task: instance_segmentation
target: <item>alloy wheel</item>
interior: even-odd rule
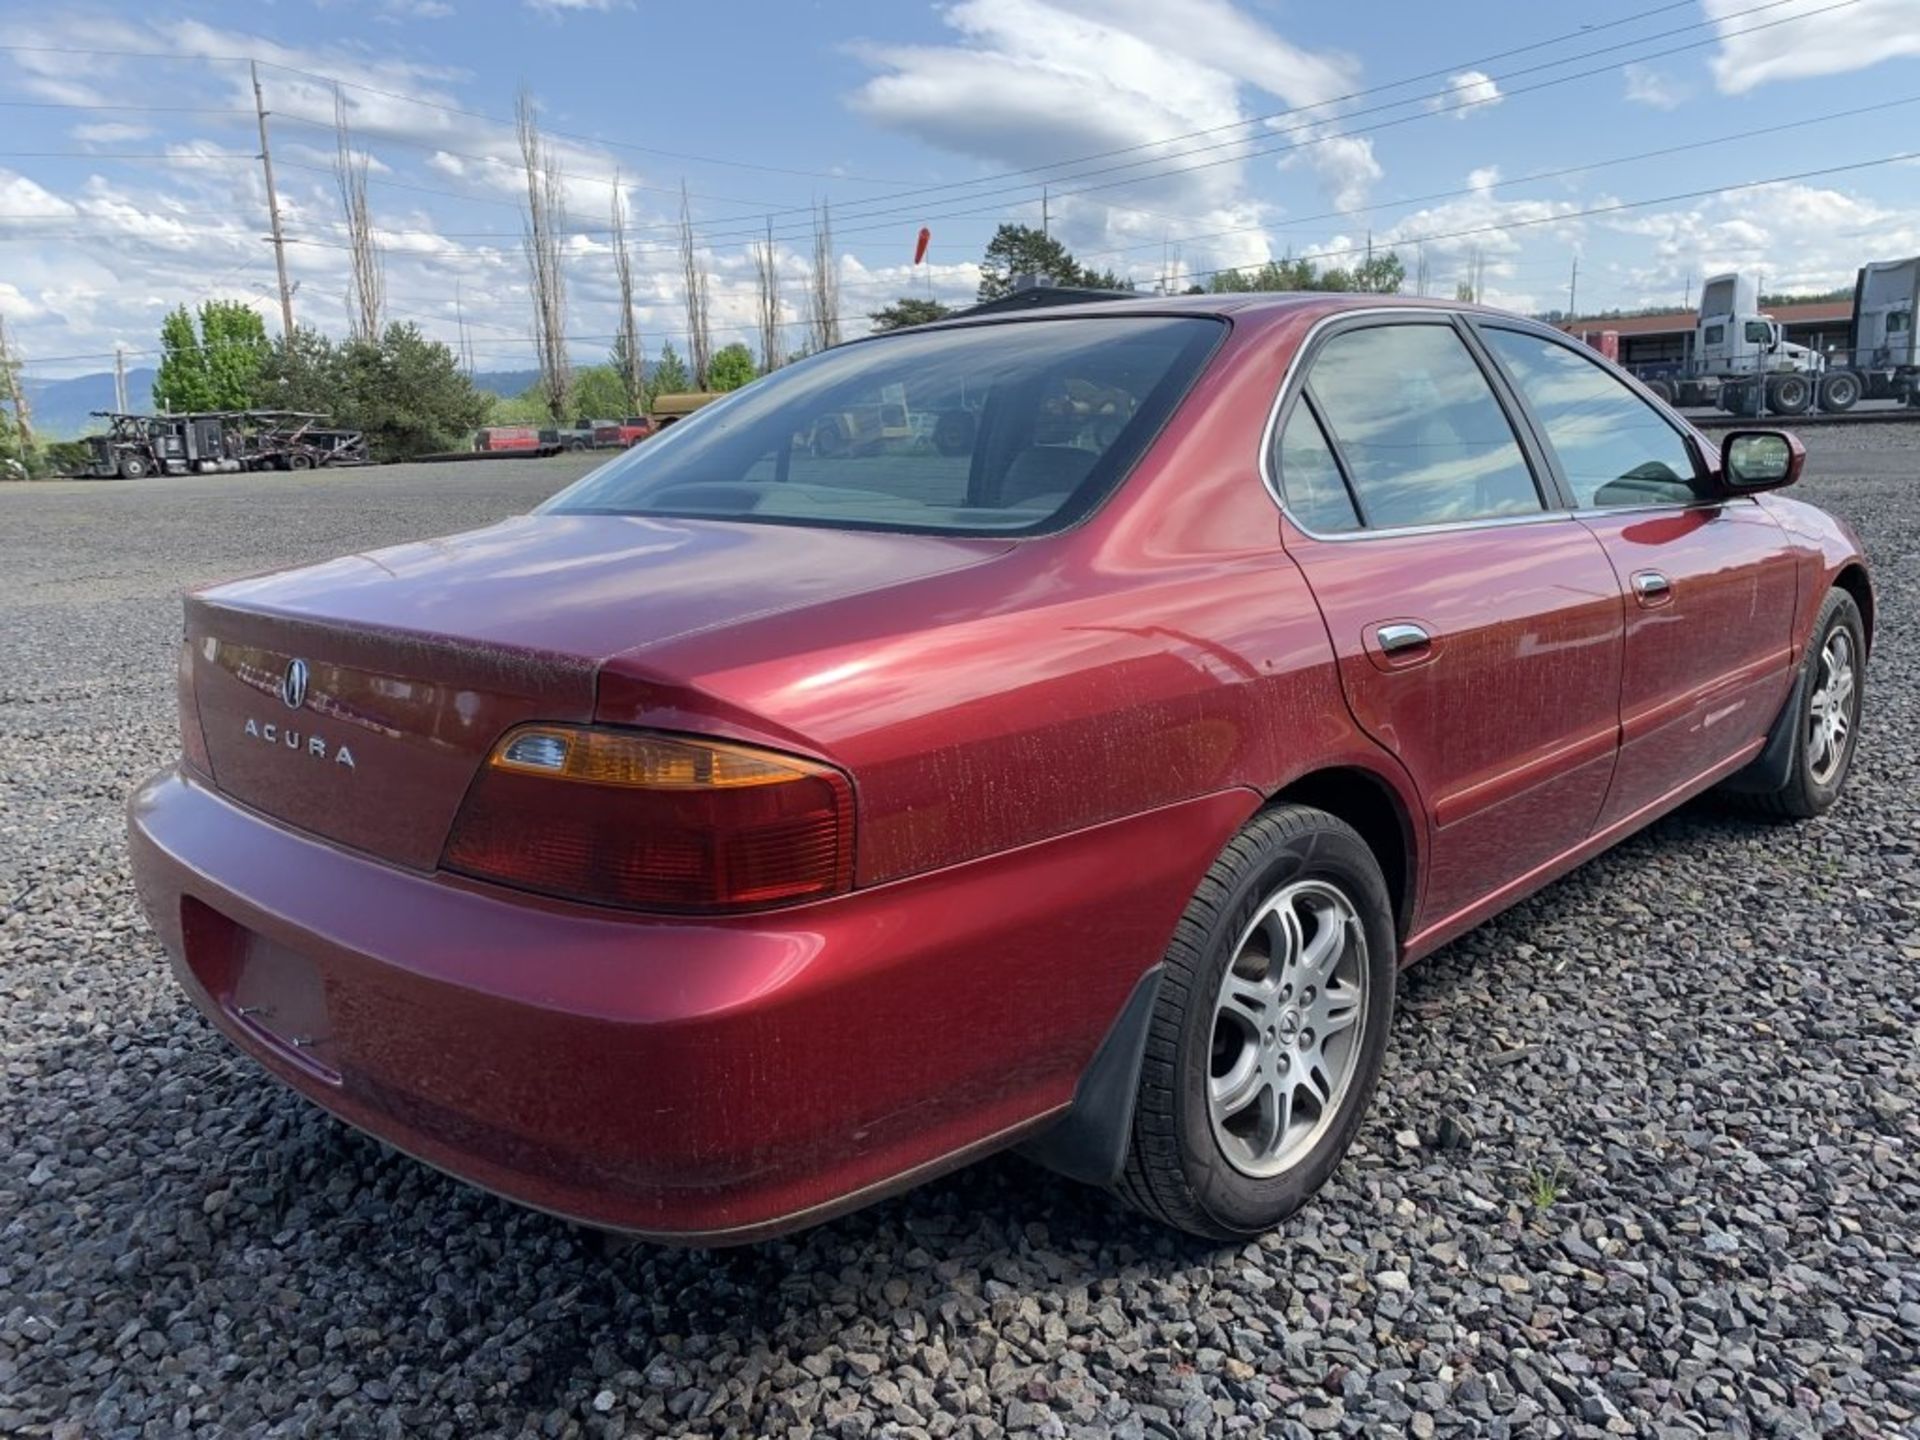
[[[1856,686],[1852,636],[1845,628],[1834,628],[1821,652],[1815,687],[1809,709],[1808,762],[1812,780],[1823,786],[1831,784],[1844,764],[1852,732]]]
[[[1216,1141],[1233,1167],[1250,1176],[1264,1179],[1284,1172],[1312,1150],[1333,1121],[1358,1069],[1368,998],[1367,940],[1355,905],[1338,887],[1316,879],[1287,884],[1264,902],[1241,937],[1225,973],[1214,1005],[1208,1083],[1209,1116]]]

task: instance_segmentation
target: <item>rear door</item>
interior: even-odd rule
[[[1601,818],[1602,826],[1622,820],[1697,780],[1765,734],[1790,689],[1797,577],[1789,538],[1755,499],[1717,496],[1692,442],[1670,418],[1579,347],[1531,329],[1483,322],[1477,327],[1523,403],[1583,524],[1603,545],[1617,575],[1627,615],[1621,695],[1622,757]]]
[[[1445,314],[1404,314],[1339,321],[1316,340],[1277,419],[1270,461],[1287,516],[1286,544],[1307,577],[1328,625],[1350,707],[1360,725],[1407,766],[1428,809],[1431,840],[1419,927],[1443,924],[1579,844],[1591,832],[1609,782],[1616,752],[1622,616],[1618,586],[1601,544],[1566,509],[1469,332]]]

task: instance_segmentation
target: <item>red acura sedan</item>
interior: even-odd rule
[[[214,587],[189,596],[178,673],[184,756],[131,798],[132,859],[145,906],[195,1004],[275,1076],[354,1125],[479,1186],[592,1225],[697,1244],[747,1240],[809,1223],[1016,1142],[1175,1227],[1230,1238],[1269,1228],[1311,1197],[1354,1138],[1387,1049],[1397,970],[1713,785],[1774,816],[1811,817],[1834,803],[1854,753],[1874,603],[1859,544],[1840,522],[1777,491],[1797,479],[1803,452],[1777,430],[1707,440],[1620,372],[1548,327],[1480,309],[1376,297],[1272,296],[1127,301],[959,321],[846,344],[759,381],[583,479],[531,514],[476,531]]]

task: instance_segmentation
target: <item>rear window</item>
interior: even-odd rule
[[[1212,317],[1081,317],[905,333],[831,350],[777,372],[667,429],[554,497],[541,511],[743,520],[769,523],[983,535],[1043,533],[1077,521],[1114,489],[1167,418],[1226,330]]]

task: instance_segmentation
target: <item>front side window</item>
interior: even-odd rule
[[[767,377],[679,422],[549,500],[543,512],[620,514],[975,535],[1044,533],[1073,523],[1114,489],[1167,418],[1224,333],[1225,324],[1213,318],[1141,316],[1036,320],[905,333],[830,350]]]
[[[1910,311],[1894,311],[1889,314],[1886,328],[1889,335],[1904,334],[1910,330],[1912,317]]]
[[[1771,328],[1766,321],[1748,321],[1745,326],[1745,338],[1747,342],[1762,345],[1770,343],[1772,336]]]
[[[1655,409],[1603,367],[1574,350],[1533,334],[1489,327],[1482,330],[1486,342],[1540,422],[1579,507],[1684,503],[1698,497],[1693,457],[1684,439]]]
[[[1312,358],[1307,386],[1346,467],[1369,528],[1424,525],[1540,512],[1544,504],[1512,427],[1474,358],[1451,325],[1411,323],[1368,327],[1334,334]]]
[[[1714,324],[1707,326],[1703,334],[1703,343],[1709,346],[1716,346],[1725,342],[1725,324]]]

